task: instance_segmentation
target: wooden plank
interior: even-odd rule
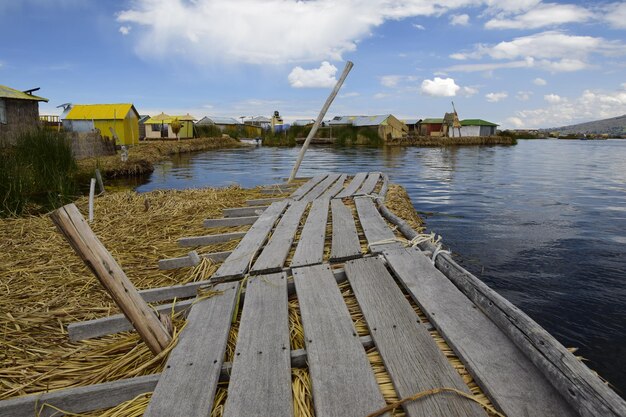
[[[341,175],[337,181],[320,196],[322,198],[334,198],[337,194],[343,190],[343,186],[347,177],[347,174],[341,174]]]
[[[189,314],[187,325],[181,333],[177,345],[171,352],[144,416],[149,417],[172,417],[176,416],[199,417],[209,417],[222,365],[233,312],[240,283],[225,283],[216,285],[214,289],[222,293],[195,303]]]
[[[298,201],[291,204],[276,227],[271,237],[252,267],[250,272],[255,273],[275,272],[281,270],[289,253],[290,249],[302,216],[308,203],[303,201]]]
[[[433,266],[428,258],[414,249],[389,249],[383,251],[388,264],[422,310],[452,348],[493,403],[509,417],[522,417],[535,415],[550,416],[573,416],[572,411],[563,399],[530,361],[500,329],[464,295],[452,282]]]
[[[248,271],[249,266],[255,256],[265,242],[276,221],[288,205],[287,201],[275,202],[264,212],[250,229],[230,255],[213,275],[211,279],[223,279],[235,277],[242,277],[244,273]]]
[[[291,367],[287,291],[287,277],[285,273],[250,277],[246,287],[246,297],[243,309],[228,392],[229,394],[225,406],[224,416],[230,417],[258,415],[260,416],[293,417],[291,385]]]
[[[205,219],[203,223],[204,227],[209,228],[215,228],[235,226],[246,225],[252,224],[257,220],[259,216],[247,216],[245,217],[219,218],[217,219]]]
[[[251,206],[264,206],[271,205],[269,204],[276,202],[281,201],[285,198],[264,198],[262,199],[258,199],[246,200],[246,205]]]
[[[251,206],[249,207],[227,208],[222,210],[223,216],[227,218],[236,217],[248,217],[252,216],[259,215],[269,207],[267,206]]]
[[[374,190],[377,184],[380,177],[380,172],[373,172],[368,174],[367,178],[364,182],[360,189],[354,194],[358,195],[371,195]]]
[[[178,239],[179,246],[186,247],[208,245],[216,243],[227,242],[233,240],[238,239],[244,236],[247,232],[233,232],[231,233],[217,234],[213,235],[209,235],[190,237],[186,237]]]
[[[344,205],[342,201],[338,199],[334,199],[331,203],[332,217],[332,239],[330,261],[338,261],[350,259],[361,256],[361,247],[354,219],[349,208]]]
[[[326,227],[329,207],[329,199],[318,199],[312,203],[307,219],[302,231],[300,239],[291,263],[291,267],[304,266],[323,262]]]
[[[362,417],[383,407],[385,403],[364,350],[360,342],[346,306],[328,264],[323,264],[292,269],[300,306],[312,386],[315,416],[347,416]]]
[[[171,337],[164,325],[139,294],[122,269],[93,232],[75,205],[69,204],[51,213],[51,219],[78,255],[90,269],[104,287],[120,309],[133,325],[152,353],[156,355],[165,349],[171,341]]]
[[[360,172],[355,175],[352,180],[350,184],[341,192],[335,198],[343,198],[348,197],[353,195],[362,184],[368,174],[364,172]]]
[[[354,260],[346,262],[345,271],[373,338],[396,390],[400,398],[408,397],[416,393],[436,388],[445,387],[454,388],[471,395],[471,392],[425,328],[419,324],[419,318],[380,259],[373,257]],[[442,395],[432,396],[405,404],[403,408],[409,417],[448,416],[487,416],[479,405],[452,393],[446,393]]]
[[[194,258],[188,255],[187,256],[176,258],[163,259],[158,261],[158,268],[162,270],[167,270],[194,266],[198,264]],[[228,258],[232,251],[225,251],[221,252],[217,252],[202,254],[198,256],[209,259],[216,262],[221,262]]]
[[[354,199],[361,225],[372,253],[377,253],[383,248],[391,246],[399,246],[399,242],[390,242],[395,239],[395,235],[389,227],[378,211],[372,199],[364,197]]]
[[[315,176],[297,189],[289,197],[294,200],[299,200],[303,197],[312,189],[319,183],[326,178],[328,174],[324,173],[325,174],[319,174]]]
[[[331,187],[333,183],[339,179],[340,174],[331,173],[322,181],[317,185],[308,193],[300,201],[306,201],[310,202],[314,200],[320,196]]]

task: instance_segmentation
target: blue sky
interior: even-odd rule
[[[348,59],[356,64],[327,116],[350,114],[393,114],[400,118],[442,117],[454,101],[461,118],[483,118],[509,128],[550,127],[626,114],[626,2],[546,2],[538,0],[395,0],[304,1],[284,0],[144,0],[112,1],[78,0],[0,0],[0,84],[23,90],[41,86],[39,93],[51,101],[40,106],[41,114],[60,114],[56,106],[65,102],[82,103],[133,102],[141,114],[190,113],[199,119],[206,115],[237,117],[267,115],[278,109],[286,120],[315,117]]]

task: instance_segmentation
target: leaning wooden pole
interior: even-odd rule
[[[153,354],[157,355],[167,347],[171,340],[171,336],[152,309],[143,299],[115,260],[89,227],[84,218],[74,204],[69,204],[51,213],[52,220],[76,252],[99,280],[147,345]]]
[[[327,99],[309,133],[304,143],[303,144],[296,162],[289,177],[288,182],[292,182],[295,178],[306,151],[312,139],[315,135],[328,109],[335,98],[353,66],[353,62],[349,61],[346,64],[342,74],[331,93]]]

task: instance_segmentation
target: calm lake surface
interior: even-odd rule
[[[298,176],[311,176],[319,172],[331,171],[352,173],[379,170],[388,173],[392,182],[401,184],[406,188],[416,209],[425,217],[427,228],[443,236],[443,241],[465,267],[527,313],[566,346],[580,348],[579,353],[589,360],[589,365],[613,384],[622,396],[626,393],[626,140],[590,141],[521,140],[517,146],[438,148],[347,148],[313,147],[308,151]],[[157,189],[220,186],[236,183],[246,187],[279,182],[288,176],[297,154],[298,148],[260,148],[213,151],[181,157],[158,165],[148,181],[136,189],[141,192]]]

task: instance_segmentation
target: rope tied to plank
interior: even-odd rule
[[[378,417],[390,411],[392,411],[406,403],[442,393],[448,392],[456,394],[462,397],[477,403],[491,414],[500,417],[505,417],[502,413],[498,412],[494,407],[476,398],[472,395],[454,388],[442,387],[423,391],[395,402],[367,415],[366,417]]]
[[[437,236],[433,231],[429,234],[420,234],[416,235],[413,239],[409,240],[401,237],[397,237],[385,239],[378,241],[368,243],[368,248],[378,245],[394,243],[400,243],[407,247],[412,247],[414,248],[421,244],[425,242],[430,242],[434,244],[441,246],[441,236]]]

